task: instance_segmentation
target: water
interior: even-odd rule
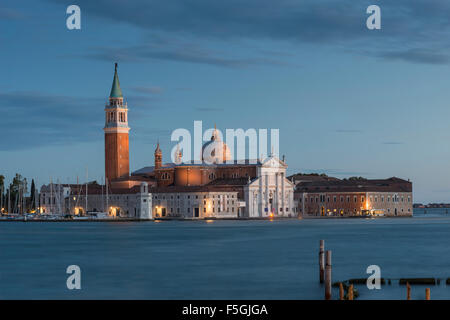
[[[426,214],[421,210],[415,210],[415,218],[299,220],[279,221],[234,221],[194,222],[94,223],[84,222],[70,223],[0,222],[0,299],[323,299],[324,291],[318,280],[318,245],[320,239],[325,239],[327,249],[333,252],[333,281],[367,277],[366,267],[373,264],[380,266],[383,278],[420,277],[434,277],[444,279],[450,276],[450,216],[442,209],[428,209]],[[405,299],[406,289],[395,282],[378,290],[369,290],[364,286],[358,286],[361,299]],[[80,266],[82,290],[68,290],[66,286],[66,267],[74,264]],[[431,286],[431,299],[450,299],[450,287],[443,281],[440,286]],[[425,286],[412,286],[412,299],[424,299]]]

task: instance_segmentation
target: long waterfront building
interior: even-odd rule
[[[295,194],[295,198],[298,204],[298,211],[300,215],[304,217],[313,216],[358,216],[370,214],[372,215],[395,216],[413,216],[412,182],[394,177],[387,179],[360,179],[342,180],[335,178],[306,175],[302,177],[296,177],[297,182]]]

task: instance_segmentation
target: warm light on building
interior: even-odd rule
[[[117,217],[118,213],[120,212],[120,208],[116,207],[110,207],[109,211],[109,215],[113,217]]]

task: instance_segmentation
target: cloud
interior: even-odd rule
[[[15,20],[24,19],[25,17],[25,15],[21,12],[14,9],[0,7],[0,19],[11,20]]]
[[[300,46],[304,44],[323,44],[364,55],[374,56],[414,63],[439,64],[448,63],[449,50],[446,39],[450,37],[450,2],[446,0],[378,0],[377,5],[381,7],[382,26],[381,30],[367,30],[365,23],[368,16],[365,9],[374,2],[367,0],[358,1],[350,0],[302,0],[278,0],[275,6],[272,0],[234,0],[222,1],[200,0],[143,0],[115,1],[113,5],[107,0],[90,1],[80,0],[77,3],[83,10],[112,23],[125,23],[147,32],[163,34],[159,39],[155,39],[154,45],[160,47],[136,46],[137,52],[130,50],[111,52],[107,50],[94,53],[93,57],[111,60],[120,58],[132,61],[151,58],[194,63],[202,63],[230,67],[240,67],[258,64],[277,63],[278,58],[287,55],[279,50],[267,49],[268,54],[277,57],[273,60],[261,58],[231,58],[227,55],[215,54],[202,50],[165,48],[173,35],[231,42],[232,41],[267,39],[292,43]],[[55,3],[59,0],[47,0]]]
[[[444,64],[448,64],[450,61],[450,56],[446,53],[440,53],[432,50],[426,49],[410,49],[404,51],[390,52],[380,53],[379,56],[386,59],[397,60],[402,60],[408,62],[417,63],[434,64],[439,65]]]
[[[47,95],[35,92],[18,92],[0,92],[0,99],[2,103],[2,111],[8,115],[8,121],[2,122],[0,151],[19,149],[59,144],[68,144],[100,138],[98,134],[103,125],[103,108],[92,108],[92,104],[101,106],[105,103],[103,99],[95,99],[75,97]]]
[[[2,103],[1,111],[8,115],[8,121],[3,121],[0,133],[1,135],[0,151],[15,150],[57,145],[94,141],[101,141],[103,134],[102,129],[104,125],[104,110],[105,98],[84,98],[69,96],[53,95],[27,91],[16,91],[12,92],[0,92],[0,99]],[[137,138],[159,132],[142,125],[155,107],[153,97],[129,95],[126,99],[132,111],[129,115],[129,119],[133,122]]]
[[[165,43],[163,47],[159,44],[152,43],[150,44],[143,44],[124,48],[114,47],[102,47],[92,48],[92,53],[82,55],[83,57],[105,61],[139,62],[140,63],[150,60],[163,60],[196,64],[204,64],[230,68],[242,68],[260,65],[274,65],[283,66],[288,64],[279,60],[262,57],[241,57],[231,56],[225,52],[218,52],[207,49],[198,45],[184,43],[172,40],[172,41]]]

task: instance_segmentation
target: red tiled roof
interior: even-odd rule
[[[394,177],[388,179],[356,180],[344,180],[322,181],[313,181],[301,182],[296,185],[296,193],[306,192],[310,193],[319,192],[412,192],[412,182]]]

